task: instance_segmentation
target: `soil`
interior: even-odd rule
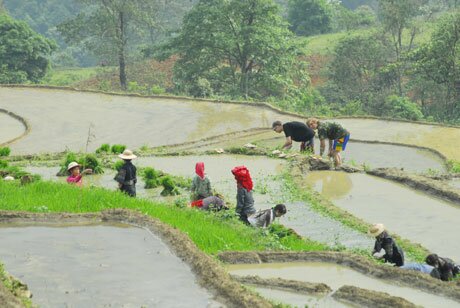
[[[333,293],[332,297],[339,301],[350,303],[354,305],[358,305],[361,307],[386,308],[389,307],[412,308],[418,307],[416,305],[400,297],[395,297],[383,292],[379,292],[371,290],[364,289],[353,286],[343,286]]]
[[[6,288],[1,282],[0,285],[0,307],[7,308],[20,308],[25,307],[25,306],[18,297],[15,296],[8,290]]]
[[[460,286],[453,282],[445,282],[433,278],[428,275],[419,272],[400,269],[396,267],[391,267],[383,265],[379,265],[361,256],[349,253],[341,252],[223,252],[218,255],[218,258],[225,263],[232,264],[246,264],[300,262],[320,262],[338,264],[352,269],[366,275],[379,279],[388,280],[408,287],[443,296],[453,299],[460,302]]]
[[[227,272],[213,259],[198,249],[194,243],[184,234],[178,230],[167,225],[158,220],[141,214],[136,212],[123,209],[114,209],[96,213],[77,214],[63,213],[40,213],[18,212],[0,211],[0,222],[5,223],[44,223],[48,224],[77,223],[92,223],[100,221],[114,223],[120,222],[146,228],[161,238],[170,248],[172,252],[190,266],[196,276],[199,284],[213,293],[217,300],[231,307],[271,307],[270,303],[259,296],[252,293],[233,280]]]

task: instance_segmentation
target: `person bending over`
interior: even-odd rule
[[[275,121],[272,125],[273,130],[278,133],[284,132],[286,139],[282,149],[291,149],[293,141],[300,142],[300,152],[307,150],[314,152],[314,140],[315,132],[305,124],[297,121],[288,122],[284,124],[280,121]]]
[[[376,238],[374,248],[372,253],[375,258],[380,259],[384,258],[385,262],[394,264],[399,267],[404,265],[404,254],[402,250],[396,243],[390,235],[386,232],[384,225],[379,223],[374,225],[370,227],[368,233],[372,236]]]
[[[270,209],[262,210],[257,211],[255,214],[248,216],[248,220],[250,224],[251,225],[255,227],[260,227],[265,228],[267,227],[274,222],[275,218],[283,216],[287,211],[286,206],[283,204],[277,204],[276,206]]]
[[[444,281],[448,281],[452,280],[455,276],[459,274],[460,270],[460,266],[455,264],[452,260],[448,258],[444,258],[440,257],[436,254],[431,254],[427,256],[425,261],[427,264],[432,266],[438,270],[440,274],[440,279]]]

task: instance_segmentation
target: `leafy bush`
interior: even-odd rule
[[[10,155],[11,151],[9,147],[3,147],[1,148],[0,149],[0,157],[5,157]]]
[[[115,154],[119,154],[123,153],[123,152],[126,148],[126,146],[125,145],[117,144],[113,144],[111,148],[111,152]]]
[[[96,153],[109,153],[111,149],[109,144],[102,144],[96,151]]]
[[[419,120],[423,118],[423,115],[419,106],[405,97],[401,97],[394,95],[389,95],[385,100],[383,107],[382,116],[394,117],[399,118],[413,120]]]
[[[157,95],[162,94],[166,92],[165,89],[157,85],[153,85],[150,89],[150,94]]]

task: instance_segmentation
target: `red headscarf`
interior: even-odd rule
[[[237,181],[237,185],[240,185],[246,189],[246,190],[251,191],[253,188],[253,183],[248,169],[244,166],[236,166],[238,167],[234,167],[231,171],[235,177],[236,181]]]
[[[198,176],[202,179],[206,178],[205,177],[204,168],[204,164],[203,162],[200,162],[196,163],[195,171]]]

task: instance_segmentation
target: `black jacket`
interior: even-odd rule
[[[404,254],[402,250],[388,234],[386,234],[382,237],[377,238],[374,247],[374,252],[379,252],[383,248],[385,251],[384,259],[386,263],[387,262],[395,264],[396,266],[400,266],[404,265]]]

